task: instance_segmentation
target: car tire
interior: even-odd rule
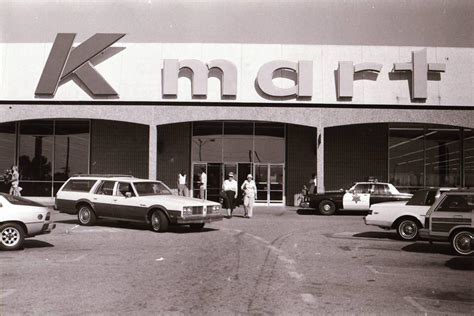
[[[203,227],[204,229],[205,223],[197,223],[195,224],[190,224],[190,227],[192,231],[202,231]]]
[[[168,228],[169,224],[169,222],[167,217],[162,211],[154,210],[150,217],[150,222],[151,230],[155,232],[166,232]]]
[[[322,215],[333,215],[336,211],[336,207],[333,201],[328,200],[324,200],[319,203],[319,210]]]
[[[0,232],[1,236],[0,249],[8,251],[17,250],[23,247],[25,236],[25,232],[22,226],[18,224],[14,223],[6,223],[0,226]]]
[[[413,241],[417,239],[419,235],[419,229],[420,227],[418,223],[413,219],[408,218],[404,218],[400,220],[399,220],[396,226],[396,230],[398,235],[400,239],[408,241]]]
[[[473,247],[472,246],[473,242],[472,241],[474,238],[474,234],[472,231],[464,230],[460,230],[455,233],[451,239],[451,243],[453,248],[458,255],[467,256],[467,255],[471,255],[474,251]]]
[[[78,213],[77,212],[78,220],[80,225],[89,226],[91,226],[95,224],[96,220],[96,215],[90,206],[84,204],[79,206]]]

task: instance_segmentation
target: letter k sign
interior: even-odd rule
[[[90,60],[102,52],[123,37],[126,34],[104,33],[97,33],[85,41],[75,48],[71,48],[76,34],[72,33],[59,33],[56,38],[35,92],[36,96],[46,96],[53,97],[61,81],[70,75],[75,74],[79,79],[89,90],[93,96],[117,96],[118,94],[94,68]]]

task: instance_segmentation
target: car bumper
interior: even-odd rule
[[[223,215],[208,215],[204,216],[197,216],[183,217],[177,218],[176,223],[179,224],[192,224],[207,223],[211,223],[211,222],[223,220]]]
[[[52,222],[39,222],[35,223],[30,223],[26,224],[28,232],[27,235],[28,237],[32,237],[37,235],[48,234],[56,227],[56,224]]]
[[[364,217],[364,221],[366,225],[370,225],[387,228],[387,227],[390,228],[392,224],[391,222],[378,219],[377,219],[370,215]]]

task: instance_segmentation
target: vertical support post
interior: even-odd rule
[[[318,193],[321,193],[325,191],[324,178],[324,127],[320,126],[317,130],[317,141],[316,145],[317,151],[317,179],[318,183],[317,190]]]
[[[152,180],[156,180],[157,178],[157,126],[153,125],[149,125],[149,155],[148,162],[149,160],[148,174],[148,178]]]

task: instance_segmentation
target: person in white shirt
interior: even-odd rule
[[[204,200],[206,198],[207,182],[207,176],[203,168],[200,177],[200,198]]]
[[[188,196],[188,189],[186,185],[187,177],[185,172],[182,169],[178,175],[178,195],[183,196]]]
[[[10,179],[11,186],[9,194],[15,196],[21,196],[20,192],[21,190],[21,188],[19,186],[19,175],[18,168],[15,164],[13,167],[12,165],[12,172],[11,181]]]
[[[241,188],[244,192],[244,209],[245,213],[244,217],[247,218],[251,218],[253,215],[253,209],[255,198],[257,194],[257,189],[256,184],[253,180],[253,178],[252,174],[248,174],[247,178],[243,183],[241,187]]]
[[[224,203],[226,210],[226,216],[231,219],[234,208],[234,200],[237,196],[238,189],[237,186],[237,182],[234,178],[234,174],[231,171],[228,175],[228,179],[225,180],[222,186],[223,191],[225,192],[226,198],[224,199]]]

